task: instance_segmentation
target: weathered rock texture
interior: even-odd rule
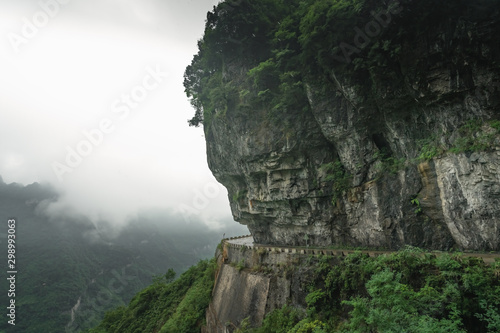
[[[211,303],[207,311],[207,327],[209,332],[219,332],[223,333],[233,331],[241,322],[244,318],[250,318],[250,324],[257,326],[261,324],[265,314],[266,303],[270,285],[270,278],[262,275],[250,274],[247,271],[241,272],[229,265],[221,265],[216,286]]]
[[[206,314],[206,325],[201,333],[233,333],[246,320],[248,325],[255,327],[261,327],[264,317],[276,309],[281,309],[285,304],[305,313],[307,308],[306,296],[310,293],[312,286],[318,287],[318,272],[321,266],[325,264],[324,258],[328,258],[328,265],[332,267],[349,260],[347,256],[357,253],[374,257],[381,255],[389,255],[392,251],[382,251],[368,250],[360,252],[352,250],[313,248],[291,248],[268,246],[248,247],[225,241],[223,247],[223,251],[218,250],[216,254],[218,270],[210,304]],[[467,253],[463,255],[481,258],[486,264],[493,264],[499,258],[500,254],[487,254]],[[433,254],[447,256],[446,252],[436,252]],[[330,282],[342,290],[343,283],[338,284]],[[335,281],[335,274],[328,274],[328,277]],[[320,281],[321,289],[325,285],[322,277]],[[360,259],[355,259],[349,264],[354,265]],[[338,289],[341,298],[343,293]]]
[[[215,176],[228,190],[234,219],[248,226],[257,243],[296,245],[314,244],[319,245],[341,244],[393,248],[399,248],[406,244],[433,249],[469,249],[498,250],[500,242],[500,147],[496,139],[486,150],[474,153],[453,153],[449,150],[464,134],[458,129],[474,118],[484,122],[500,118],[500,70],[497,62],[500,57],[500,36],[491,32],[499,20],[478,26],[461,22],[427,34],[420,39],[409,41],[401,50],[399,61],[374,70],[364,83],[332,68],[329,82],[313,77],[306,83],[311,112],[300,111],[285,115],[281,121],[269,121],[265,111],[254,110],[251,115],[228,111],[226,117],[215,117],[205,128],[209,165]],[[328,181],[324,165],[339,160],[349,178],[349,188],[333,203],[332,181]],[[438,144],[442,152],[429,161],[417,160],[422,148],[421,140],[431,138]],[[484,124],[483,131],[493,130]]]
[[[305,311],[306,305],[305,298],[308,292],[307,288],[311,283],[315,271],[313,266],[306,264],[309,255],[279,253],[264,251],[260,253],[252,249],[243,250],[229,247],[224,248],[224,259],[219,252],[219,259],[218,265],[219,269],[212,295],[212,299],[206,313],[207,325],[203,332],[218,333],[231,333],[241,326],[242,320],[247,319],[250,326],[255,327],[261,326],[264,317],[275,309],[279,309],[288,304]],[[265,269],[267,274],[262,273]]]

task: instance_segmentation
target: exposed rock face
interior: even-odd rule
[[[312,289],[324,291],[328,288],[332,288],[326,294],[332,293],[330,301],[341,303],[344,298],[353,299],[346,295],[357,288],[362,295],[366,292],[361,285],[356,283],[352,273],[345,273],[346,267],[350,266],[360,268],[360,263],[367,259],[373,263],[379,261],[373,257],[392,255],[391,251],[363,251],[357,254],[355,250],[299,248],[293,248],[266,246],[258,246],[235,244],[234,239],[223,242],[223,249],[216,252],[217,262],[217,272],[210,305],[206,313],[206,326],[201,333],[233,333],[243,326],[261,327],[265,317],[275,310],[287,305],[305,314],[311,310],[311,298],[306,300]],[[482,259],[487,264],[493,264],[500,254],[480,254],[474,253],[470,256]],[[315,305],[321,307],[325,306],[325,296],[318,296],[322,301],[316,301]],[[385,267],[393,265],[390,260],[377,263]],[[402,261],[409,260],[414,252],[410,250]],[[435,275],[435,270],[424,270],[420,273],[426,272]],[[350,281],[345,285],[341,277],[346,277]],[[359,276],[374,274],[360,271]],[[402,254],[400,251],[394,258]],[[325,273],[326,266],[329,272]],[[444,251],[443,256],[448,256]],[[333,319],[331,314],[328,319]]]
[[[207,312],[207,332],[220,333],[233,332],[236,325],[240,325],[242,319],[250,317],[252,326],[257,326],[261,325],[266,313],[266,305],[270,284],[271,277],[241,272],[229,265],[221,265],[216,286],[211,303]],[[227,325],[228,320],[233,325]]]
[[[306,264],[309,255],[304,255],[284,253],[276,253],[265,251],[260,254],[253,249],[241,250],[225,246],[223,260],[220,251],[216,255],[218,259],[218,272],[210,304],[206,314],[207,328],[201,332],[218,333],[233,333],[241,324],[245,318],[251,327],[259,327],[267,314],[288,304],[304,311],[306,307],[305,297],[308,293],[308,287],[313,279],[315,268]],[[259,268],[266,267],[268,270],[267,274],[258,273]],[[244,268],[238,270],[236,263]]]
[[[490,31],[499,21],[476,26],[458,25],[408,43],[402,51],[399,62],[382,68],[365,85],[332,69],[329,84],[310,76],[307,85],[308,96],[312,112],[284,115],[281,122],[268,121],[264,111],[257,110],[251,115],[242,115],[228,110],[226,117],[215,118],[205,127],[209,165],[215,176],[228,190],[234,219],[247,225],[257,243],[296,245],[314,244],[319,245],[339,244],[395,248],[410,245],[433,249],[500,250],[500,145],[497,137],[485,151],[454,153],[449,150],[464,134],[459,128],[474,118],[485,122],[500,117],[500,69],[496,62],[500,55],[500,36]],[[334,202],[333,183],[323,165],[338,160],[349,177],[349,185]],[[441,152],[428,161],[415,159],[421,154],[423,138],[438,142]],[[481,131],[498,137],[497,131],[485,124]]]

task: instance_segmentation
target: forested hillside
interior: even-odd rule
[[[63,214],[55,215],[48,213],[47,206],[58,199],[59,194],[48,186],[35,183],[27,186],[0,182],[0,209],[5,226],[0,244],[7,250],[7,219],[16,217],[16,260],[17,268],[15,297],[17,318],[15,332],[76,332],[96,325],[102,318],[105,312],[118,306],[127,304],[138,291],[152,283],[155,277],[164,276],[168,269],[181,273],[200,260],[212,256],[218,241],[222,235],[219,231],[210,229],[201,222],[192,219],[188,225],[182,217],[159,211],[143,212],[130,222],[117,229],[103,221],[97,226],[88,219],[69,210]],[[12,328],[5,320],[0,323],[0,329],[10,333]],[[2,293],[0,300],[3,304],[8,304],[7,293]],[[3,278],[1,283],[3,290],[8,290],[7,280]],[[229,228],[223,232],[232,233]]]
[[[107,313],[101,323],[95,328],[88,331],[88,333],[102,333],[157,332],[167,333],[190,332],[199,332],[205,321],[205,312],[209,303],[216,270],[215,259],[200,262],[191,268],[174,281],[174,274],[170,272],[156,279],[154,283],[137,294],[126,307],[120,307]]]
[[[408,248],[393,254],[373,258],[359,252],[343,258],[328,256],[298,255],[290,256],[289,261],[271,265],[265,259],[266,255],[255,250],[243,250],[252,257],[260,257],[260,263],[253,267],[245,267],[243,262],[227,262],[244,280],[253,274],[279,280],[294,287],[288,304],[267,314],[260,327],[251,327],[249,317],[239,322],[228,322],[222,323],[230,332],[251,333],[404,332],[497,332],[500,328],[500,283],[498,277],[499,264],[487,265],[476,258],[468,258],[455,254],[437,256],[415,248]],[[201,262],[173,281],[173,274],[168,274],[137,294],[127,307],[121,307],[107,313],[103,321],[88,333],[162,332],[166,333],[211,332],[201,329],[206,325],[205,317],[217,272],[222,267],[213,261]],[[227,297],[228,306],[237,314],[240,305]],[[244,295],[250,290],[240,290],[233,293]]]

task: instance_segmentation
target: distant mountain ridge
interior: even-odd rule
[[[5,222],[0,232],[0,246],[6,250],[6,220],[13,217],[17,219],[16,242],[17,249],[16,256],[18,265],[16,301],[16,312],[18,316],[15,327],[11,327],[4,321],[0,321],[0,331],[29,333],[52,332],[76,332],[91,327],[100,321],[105,311],[128,302],[134,294],[151,283],[153,276],[163,275],[170,268],[180,273],[199,260],[213,256],[215,246],[222,236],[222,231],[213,230],[193,218],[188,226],[181,217],[172,215],[165,211],[143,212],[121,228],[118,232],[104,222],[97,227],[87,217],[74,215],[70,212],[57,216],[50,216],[43,207],[57,200],[59,193],[48,185],[36,183],[25,186],[14,183],[9,185],[0,180],[0,219]],[[1,283],[0,304],[7,304],[7,281],[3,278]]]

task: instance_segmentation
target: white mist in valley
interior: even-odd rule
[[[216,229],[232,221],[226,190],[213,177],[207,167],[203,130],[188,127],[187,120],[192,117],[193,111],[183,90],[183,72],[196,52],[196,41],[202,36],[206,14],[218,1],[193,0],[189,1],[174,0],[170,1],[58,0],[16,2],[0,0],[0,33],[5,36],[0,43],[4,57],[0,63],[0,70],[7,79],[0,82],[3,93],[0,121],[0,174],[6,183],[17,182],[26,185],[35,182],[50,183],[58,193],[58,200],[45,205],[42,210],[51,215],[83,214],[97,224],[102,221],[118,226],[134,220],[144,211],[162,211],[181,216],[180,223],[196,219]]]

